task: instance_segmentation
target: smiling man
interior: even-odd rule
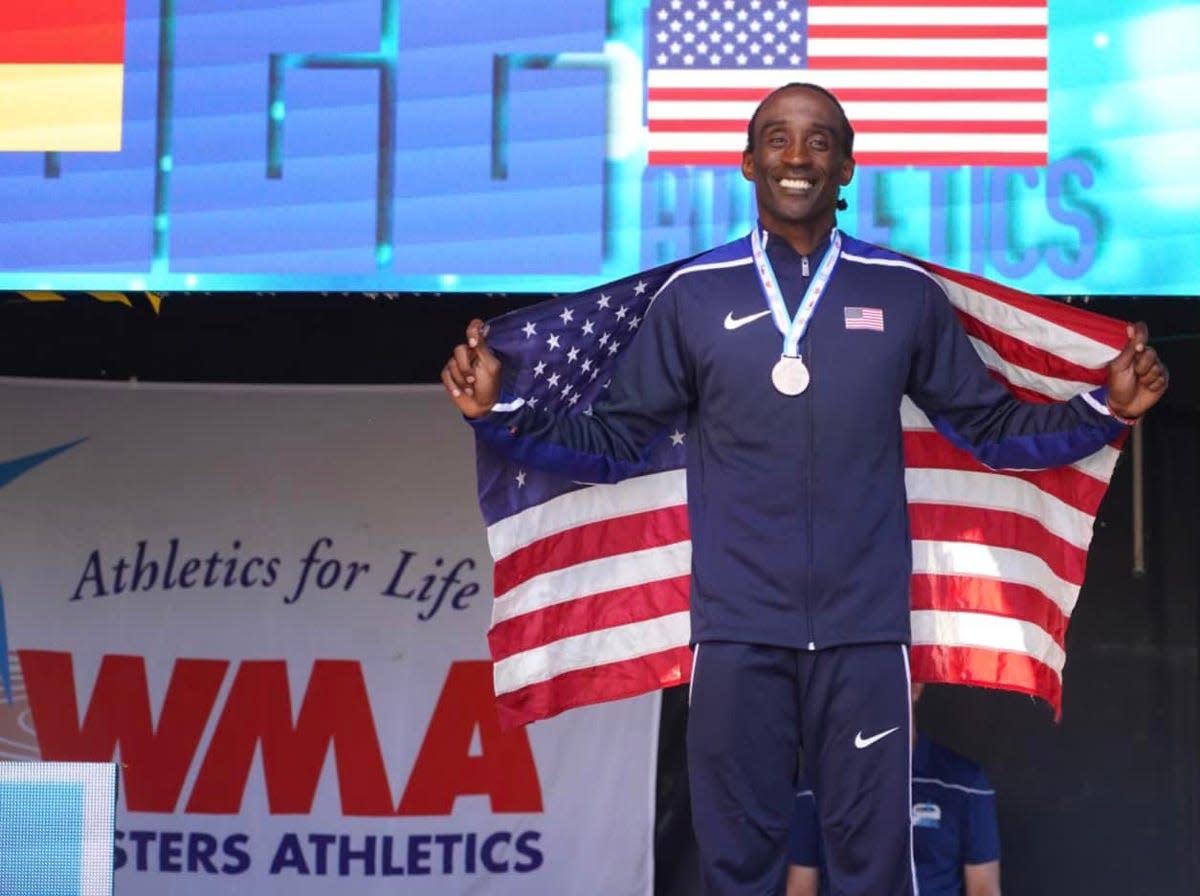
[[[687,738],[693,816],[706,888],[713,895],[781,893],[798,751],[802,746],[817,801],[832,893],[901,896],[914,891],[909,800],[910,776],[909,634],[911,553],[905,491],[900,404],[906,394],[949,436],[991,467],[1037,468],[1069,464],[1100,449],[1160,398],[1167,379],[1141,325],[1130,327],[1128,344],[1109,364],[1108,386],[1057,404],[1020,403],[987,373],[936,280],[903,256],[842,234],[835,228],[840,191],[854,177],[853,131],[836,97],[816,85],[790,84],[768,95],[751,118],[741,171],[755,186],[760,221],[752,233],[683,264],[662,287],[591,414],[556,416],[502,391],[502,365],[487,345],[482,321],[473,320],[441,373],[451,399],[493,449],[520,464],[584,481],[616,480],[686,412],[688,512],[692,545],[690,609],[694,663]]]

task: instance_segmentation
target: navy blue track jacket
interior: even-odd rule
[[[842,256],[799,347],[812,381],[800,396],[783,396],[772,386],[771,373],[783,343],[770,314],[741,322],[768,309],[753,266],[749,236],[714,249],[677,271],[659,293],[592,414],[558,418],[509,397],[473,425],[493,448],[519,463],[584,481],[609,481],[644,451],[685,408],[687,412],[687,495],[692,544],[691,618],[693,642],[723,640],[812,649],[842,644],[909,641],[911,550],[905,490],[900,402],[906,394],[953,440],[992,468],[1029,469],[1066,465],[1093,453],[1119,434],[1123,425],[1105,411],[1104,389],[1054,405],[1019,402],[986,371],[939,284],[919,267],[892,251],[843,236]],[[767,251],[792,314],[822,253],[803,259],[781,238],[767,236]],[[847,329],[845,308],[881,309],[884,330]]]

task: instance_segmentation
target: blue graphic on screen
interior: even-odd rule
[[[646,166],[642,72],[651,30],[648,0],[528,0],[509,4],[480,0],[249,0],[126,0],[123,147],[118,153],[0,153],[0,289],[471,291],[545,292],[581,289],[742,235],[753,219],[752,193],[735,168]],[[1200,256],[1191,249],[1200,216],[1200,182],[1192,175],[1200,124],[1200,63],[1191,41],[1200,30],[1200,6],[1162,0],[1099,4],[1089,0],[1049,0],[1049,165],[1025,168],[859,168],[840,224],[857,236],[1039,293],[1193,295],[1200,291]]]
[[[33,896],[68,896],[81,893],[82,864],[84,785],[75,783],[6,783],[0,783],[0,886],[0,892]]]
[[[0,761],[0,893],[24,896],[111,896],[113,889],[115,816],[117,765],[111,762]]]

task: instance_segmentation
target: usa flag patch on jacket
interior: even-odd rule
[[[858,329],[884,331],[884,316],[881,308],[863,307],[845,307],[844,312],[845,329],[849,330]]]

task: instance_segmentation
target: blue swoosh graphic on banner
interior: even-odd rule
[[[0,462],[0,488],[48,460],[76,446],[87,439],[80,438],[46,450],[11,460]],[[13,701],[12,695],[11,672],[8,656],[6,617],[3,599],[3,591],[0,587],[0,675],[6,700],[11,705]]]

